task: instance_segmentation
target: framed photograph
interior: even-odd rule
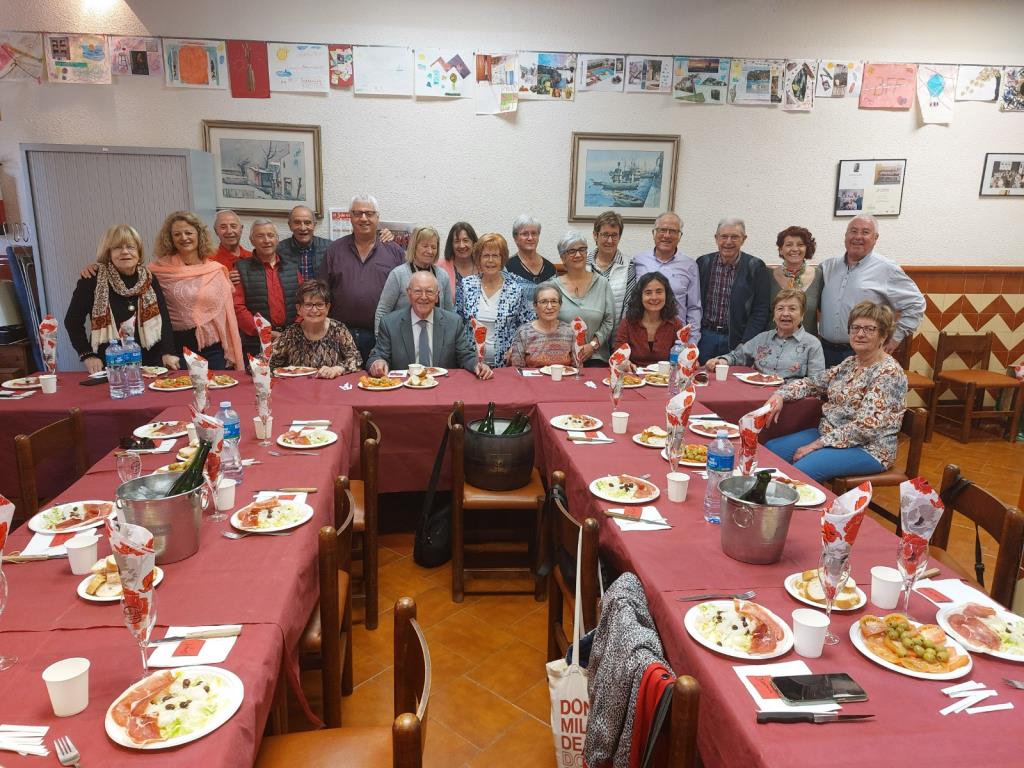
[[[573,133],[570,182],[569,219],[573,221],[593,221],[605,210],[615,210],[627,222],[654,222],[658,214],[675,207],[675,192],[680,135]]]
[[[907,163],[907,159],[872,160],[841,160],[838,167],[834,211],[834,216],[851,217],[864,213],[879,216],[898,216],[901,211],[902,197]]]
[[[284,216],[296,205],[305,205],[314,211],[317,219],[323,216],[320,126],[267,123],[203,120],[205,149],[213,154],[216,182],[216,204],[218,208],[229,208],[245,215]]]
[[[1018,153],[986,153],[980,189],[979,196],[1024,196],[1024,154]]]

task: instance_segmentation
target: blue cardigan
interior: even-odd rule
[[[530,301],[535,286],[503,269],[504,284],[499,298],[496,322],[492,330],[495,353],[494,367],[501,367],[505,365],[505,357],[514,340],[519,327],[537,318]],[[472,275],[457,281],[456,294],[456,311],[468,325],[471,317],[476,315],[482,295],[481,279],[479,275]]]

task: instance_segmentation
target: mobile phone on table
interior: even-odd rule
[[[836,703],[866,701],[868,697],[865,691],[846,673],[830,673],[828,674],[817,674],[771,677],[771,684],[785,702],[791,704]]]

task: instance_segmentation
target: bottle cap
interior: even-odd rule
[[[721,438],[728,439],[728,434],[727,430],[723,429],[719,429],[716,435],[716,439]]]
[[[219,407],[222,409],[227,409],[231,408],[231,402],[229,401],[221,401]]]

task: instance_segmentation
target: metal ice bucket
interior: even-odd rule
[[[195,554],[199,547],[199,534],[202,512],[209,500],[209,494],[205,483],[190,491],[169,497],[164,497],[181,474],[180,471],[143,476],[127,482],[118,487],[115,496],[115,505],[123,511],[128,522],[145,527],[153,534],[157,565],[179,561]]]
[[[721,546],[725,554],[739,561],[755,564],[768,564],[777,562],[782,555],[794,505],[800,496],[792,487],[771,480],[766,491],[767,504],[761,505],[739,499],[757,483],[755,476],[734,476],[723,479],[719,486],[721,494]]]

